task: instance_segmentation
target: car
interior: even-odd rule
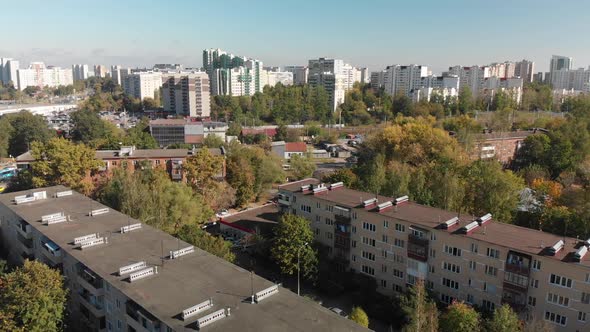
[[[331,311],[345,318],[348,318],[348,316],[342,309],[335,307],[330,308]]]
[[[221,218],[225,216],[229,215],[229,211],[227,209],[223,209],[216,213],[216,215],[218,218]]]
[[[213,226],[217,225],[217,222],[213,221],[214,222],[209,222],[205,223],[202,227],[202,229],[206,229]]]

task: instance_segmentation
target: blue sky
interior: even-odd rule
[[[267,65],[306,64],[308,59],[321,56],[341,58],[356,66],[367,66],[372,70],[379,70],[387,65],[416,63],[430,66],[436,74],[452,65],[487,64],[493,62],[526,58],[535,61],[537,70],[547,70],[550,56],[554,54],[573,56],[575,67],[587,67],[590,63],[590,45],[588,41],[590,1],[578,0],[445,0],[388,0],[343,1],[325,0],[234,1],[172,0],[102,0],[98,1],[42,0],[20,0],[3,3],[0,7],[2,26],[0,34],[0,56],[16,57],[26,64],[33,60],[44,61],[49,64],[68,66],[73,63],[139,66],[175,62],[190,66],[201,66],[203,48],[221,48],[232,53],[260,59]]]

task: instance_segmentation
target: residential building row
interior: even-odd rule
[[[210,86],[212,95],[251,96],[258,92],[262,92],[263,84],[262,78],[263,74],[263,64],[261,61],[231,54],[220,49],[207,49],[203,51],[203,67],[208,75],[211,82]]]
[[[226,140],[226,132],[228,129],[228,123],[211,121],[195,121],[194,119],[186,118],[184,119],[158,119],[150,121],[150,133],[161,147],[165,147],[172,144],[201,144],[206,137],[210,135],[216,135],[224,141]]]
[[[73,84],[73,77],[71,69],[64,69],[59,67],[47,66],[42,62],[32,62],[27,69],[16,69],[17,81],[17,87],[21,91],[28,87],[37,87],[41,88],[46,87],[53,87],[64,86]]]
[[[295,330],[318,331],[361,331],[366,330],[352,321],[344,318],[269,281],[137,220],[109,208],[62,185],[0,195],[0,243],[11,263],[20,264],[27,260],[37,260],[63,273],[65,286],[69,294],[66,307],[71,329],[81,331],[158,331],[162,332],[185,331],[290,331]]]
[[[11,58],[0,58],[0,82],[5,85],[7,85],[12,82],[13,86],[18,89],[18,84],[17,71],[19,68],[19,61]]]
[[[279,186],[278,203],[282,211],[301,216],[309,220],[316,241],[325,246],[338,269],[352,271],[374,278],[381,293],[391,295],[405,291],[420,279],[439,301],[445,303],[460,300],[491,311],[504,303],[510,304],[522,317],[533,317],[547,321],[559,331],[587,331],[590,317],[590,256],[588,252],[590,241],[565,237],[495,221],[491,215],[472,216],[417,204],[408,200],[407,196],[393,198],[345,188],[342,183],[324,184],[313,178]]]

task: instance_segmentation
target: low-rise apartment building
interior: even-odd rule
[[[19,264],[27,259],[40,261],[60,271],[65,277],[65,286],[69,291],[67,310],[74,331],[174,332],[179,331],[358,331],[366,330],[353,322],[343,318],[318,305],[252,273],[116,211],[62,186],[34,190],[0,195],[0,246],[7,252],[9,261]]]
[[[188,118],[186,119],[158,119],[150,121],[150,133],[160,146],[167,146],[173,144],[200,144],[209,135],[216,135],[225,141],[228,128],[228,123],[212,121],[195,121]]]
[[[137,149],[133,146],[127,146],[117,150],[96,150],[96,159],[105,162],[100,171],[105,171],[110,172],[118,168],[124,168],[131,172],[146,166],[163,169],[169,174],[172,180],[185,180],[182,166],[187,158],[196,154],[200,149],[195,148],[191,149]],[[29,151],[16,158],[17,167],[20,169],[27,169],[31,163],[35,161]],[[212,148],[208,150],[214,155],[223,155],[223,150],[219,148]],[[225,159],[223,159],[223,164],[220,173],[216,176],[221,179],[225,177]]]
[[[513,161],[517,158],[517,154],[522,145],[524,140],[529,136],[537,133],[541,134],[541,131],[535,130],[529,130],[525,131],[503,132],[485,132],[474,137],[475,139],[470,154],[472,159],[496,159],[506,166],[510,166]]]
[[[427,288],[433,292],[441,302],[448,303],[455,299],[492,310],[506,302],[524,316],[531,316],[549,321],[560,331],[587,331],[590,308],[590,258],[587,254],[590,242],[551,234],[495,221],[491,215],[471,216],[409,202],[407,197],[391,198],[345,188],[341,183],[326,185],[315,179],[307,179],[280,186],[278,203],[283,211],[302,216],[309,220],[317,241],[327,247],[338,268],[357,272],[376,278],[379,292],[389,295],[404,291],[419,279],[423,280]]]

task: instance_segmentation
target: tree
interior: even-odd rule
[[[10,273],[0,276],[0,330],[9,331],[61,331],[67,292],[63,287],[63,278],[58,272],[39,262],[26,260],[23,266]]]
[[[31,155],[35,161],[31,163],[31,167],[32,183],[34,187],[41,187],[61,184],[88,194],[94,189],[94,185],[89,177],[91,173],[97,171],[103,163],[95,158],[95,151],[87,147],[83,144],[76,144],[63,138],[54,138],[45,144],[38,142],[33,142],[31,150]]]
[[[343,182],[344,186],[351,188],[355,188],[357,184],[358,180],[357,175],[349,168],[341,168],[330,174],[325,176],[323,179],[324,182],[330,183]]]
[[[5,115],[2,120],[3,122],[5,117],[11,126],[5,125],[5,129],[9,129],[11,127],[8,150],[9,154],[15,157],[29,150],[33,142],[39,142],[46,143],[51,137],[55,136],[55,133],[48,129],[46,121],[43,116],[38,115],[34,115],[28,111],[22,111],[16,114]]]
[[[355,322],[359,325],[363,327],[368,328],[369,324],[369,319],[367,315],[361,307],[355,306],[352,309],[350,316],[349,314],[349,319]]]
[[[283,124],[281,124],[277,127],[275,136],[273,138],[274,141],[286,141],[288,133],[287,126]]]
[[[136,125],[128,130],[123,140],[123,143],[128,146],[134,146],[139,149],[153,149],[158,147],[158,143],[150,133],[149,130],[149,121],[147,118],[143,118]]]
[[[243,206],[255,198],[254,186],[255,180],[254,170],[252,168],[248,160],[244,156],[233,157],[227,161],[227,181],[236,191],[236,206]]]
[[[202,193],[207,191],[211,185],[222,171],[224,162],[224,157],[220,155],[215,155],[207,148],[202,148],[197,153],[192,156],[188,157],[182,167],[189,184],[198,192]]]
[[[472,92],[470,88],[465,86],[460,89],[458,99],[458,109],[461,115],[462,114],[466,114],[472,111],[474,104],[473,96]]]
[[[188,225],[183,225],[175,235],[182,240],[195,246],[214,255],[224,259],[230,262],[234,262],[236,256],[231,252],[232,243],[224,240],[220,237],[215,237],[202,230],[201,228]]]
[[[291,172],[296,180],[299,180],[305,178],[311,177],[316,168],[315,164],[313,162],[309,157],[305,157],[297,155],[292,155],[290,159]]]
[[[85,109],[81,109],[71,113],[72,129],[72,137],[74,140],[95,146],[99,146],[110,140],[115,139],[116,133],[116,129],[109,123],[101,119],[98,113]]]
[[[159,99],[160,98],[156,99],[149,97],[145,97],[142,102],[144,110],[154,110],[159,108]]]
[[[486,322],[486,331],[491,332],[515,332],[522,331],[522,324],[519,319],[518,316],[511,308],[508,304],[504,304],[499,308],[496,309],[492,318]]]
[[[223,139],[219,136],[214,134],[209,134],[203,141],[203,146],[209,148],[218,148],[222,147],[224,143]]]
[[[435,302],[429,299],[423,281],[418,281],[414,286],[410,288],[407,294],[401,300],[402,309],[409,321],[403,329],[404,332],[438,332],[438,310]]]
[[[456,302],[456,301],[447,307],[446,311],[441,316],[439,324],[441,332],[471,332],[480,330],[480,316],[472,307],[462,302]]]
[[[271,256],[279,266],[282,273],[289,275],[293,275],[300,267],[303,276],[310,278],[314,276],[317,270],[318,259],[316,250],[311,247],[314,236],[308,220],[302,217],[290,214],[282,215],[280,222],[274,229],[275,240],[271,248]],[[300,264],[298,266],[298,256]]]

